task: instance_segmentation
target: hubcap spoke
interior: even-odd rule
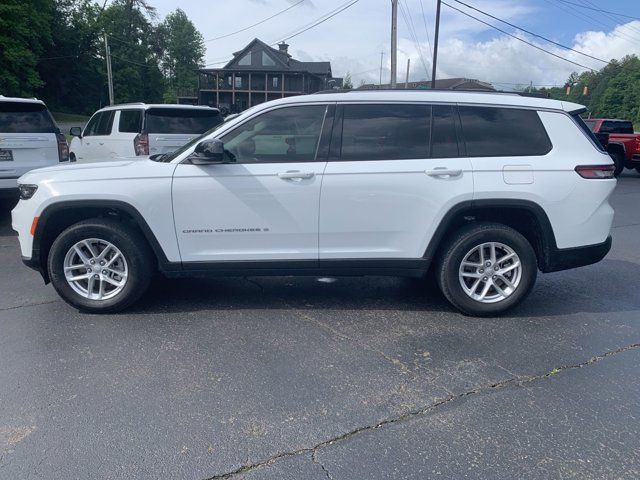
[[[485,242],[474,247],[463,257],[459,269],[459,281],[465,293],[474,300],[483,303],[494,303],[502,301],[511,296],[517,289],[522,277],[522,265],[516,252],[508,245],[498,242]]]
[[[71,247],[65,257],[63,267],[66,280],[70,287],[79,295],[93,301],[103,301],[114,297],[122,291],[128,281],[128,262],[117,246],[107,241],[95,238],[88,238],[80,241]]]

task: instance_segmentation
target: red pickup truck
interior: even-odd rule
[[[594,133],[609,134],[609,143],[607,149],[616,164],[616,176],[625,168],[634,168],[640,172],[640,133],[635,133],[632,122],[630,121],[615,119],[597,119],[593,118],[584,120],[585,122]]]

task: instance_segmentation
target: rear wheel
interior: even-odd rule
[[[617,152],[610,154],[610,155],[614,162],[615,167],[614,174],[617,177],[621,174],[625,167],[625,158],[624,154]]]
[[[537,274],[537,263],[534,250],[525,237],[512,228],[500,224],[478,223],[460,229],[446,246],[439,260],[437,275],[438,284],[446,298],[457,308],[465,314],[477,316],[489,316],[499,314],[517,305],[528,295],[535,282]]]
[[[49,255],[48,268],[51,280],[55,289],[66,302],[83,311],[98,313],[115,312],[126,308],[138,300],[146,290],[153,274],[153,257],[144,237],[134,229],[114,220],[97,218],[78,223],[64,230],[53,244]]]

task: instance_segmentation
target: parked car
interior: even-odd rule
[[[111,312],[127,308],[144,293],[156,268],[168,276],[209,275],[357,275],[425,276],[432,269],[446,298],[464,314],[497,315],[520,303],[533,288],[538,271],[551,272],[599,262],[611,248],[610,230],[614,213],[608,200],[616,185],[613,162],[580,117],[583,106],[552,100],[486,93],[398,90],[316,94],[275,100],[257,106],[157,161],[126,161],[39,170],[19,179],[25,193],[13,212],[13,227],[18,231],[24,263],[40,271],[68,303],[87,312]]]
[[[65,136],[61,134],[53,118],[44,103],[40,100],[8,97],[0,96],[0,195],[9,196],[17,193],[18,186],[17,179],[28,171],[37,168],[54,165],[69,160],[69,151]]]
[[[145,104],[138,103],[112,106],[98,110],[91,118],[83,130],[79,127],[73,127],[70,132],[74,137],[70,146],[71,161],[105,161],[121,158],[169,153],[175,150],[199,135],[222,123],[223,119],[218,110],[210,107],[183,105]]]
[[[625,168],[634,168],[640,172],[640,133],[634,133],[634,128],[631,121],[615,119],[604,119],[592,118],[584,121],[594,133],[599,133],[608,134],[608,150],[615,162],[616,166],[616,176]]]

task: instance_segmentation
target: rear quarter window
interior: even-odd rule
[[[223,119],[219,112],[215,110],[206,110],[166,108],[156,108],[147,110],[145,122],[145,131],[149,133],[180,134],[201,134],[222,123]]]
[[[125,133],[139,133],[141,129],[142,125],[142,110],[123,110],[120,112],[120,116],[118,124],[118,131]]]
[[[459,110],[464,140],[466,145],[467,155],[471,157],[529,156],[544,155],[550,151],[552,146],[538,113],[534,110],[510,108],[471,106],[460,106]]]
[[[45,105],[38,103],[16,102],[0,102],[0,133],[57,133],[58,129],[53,120]]]

